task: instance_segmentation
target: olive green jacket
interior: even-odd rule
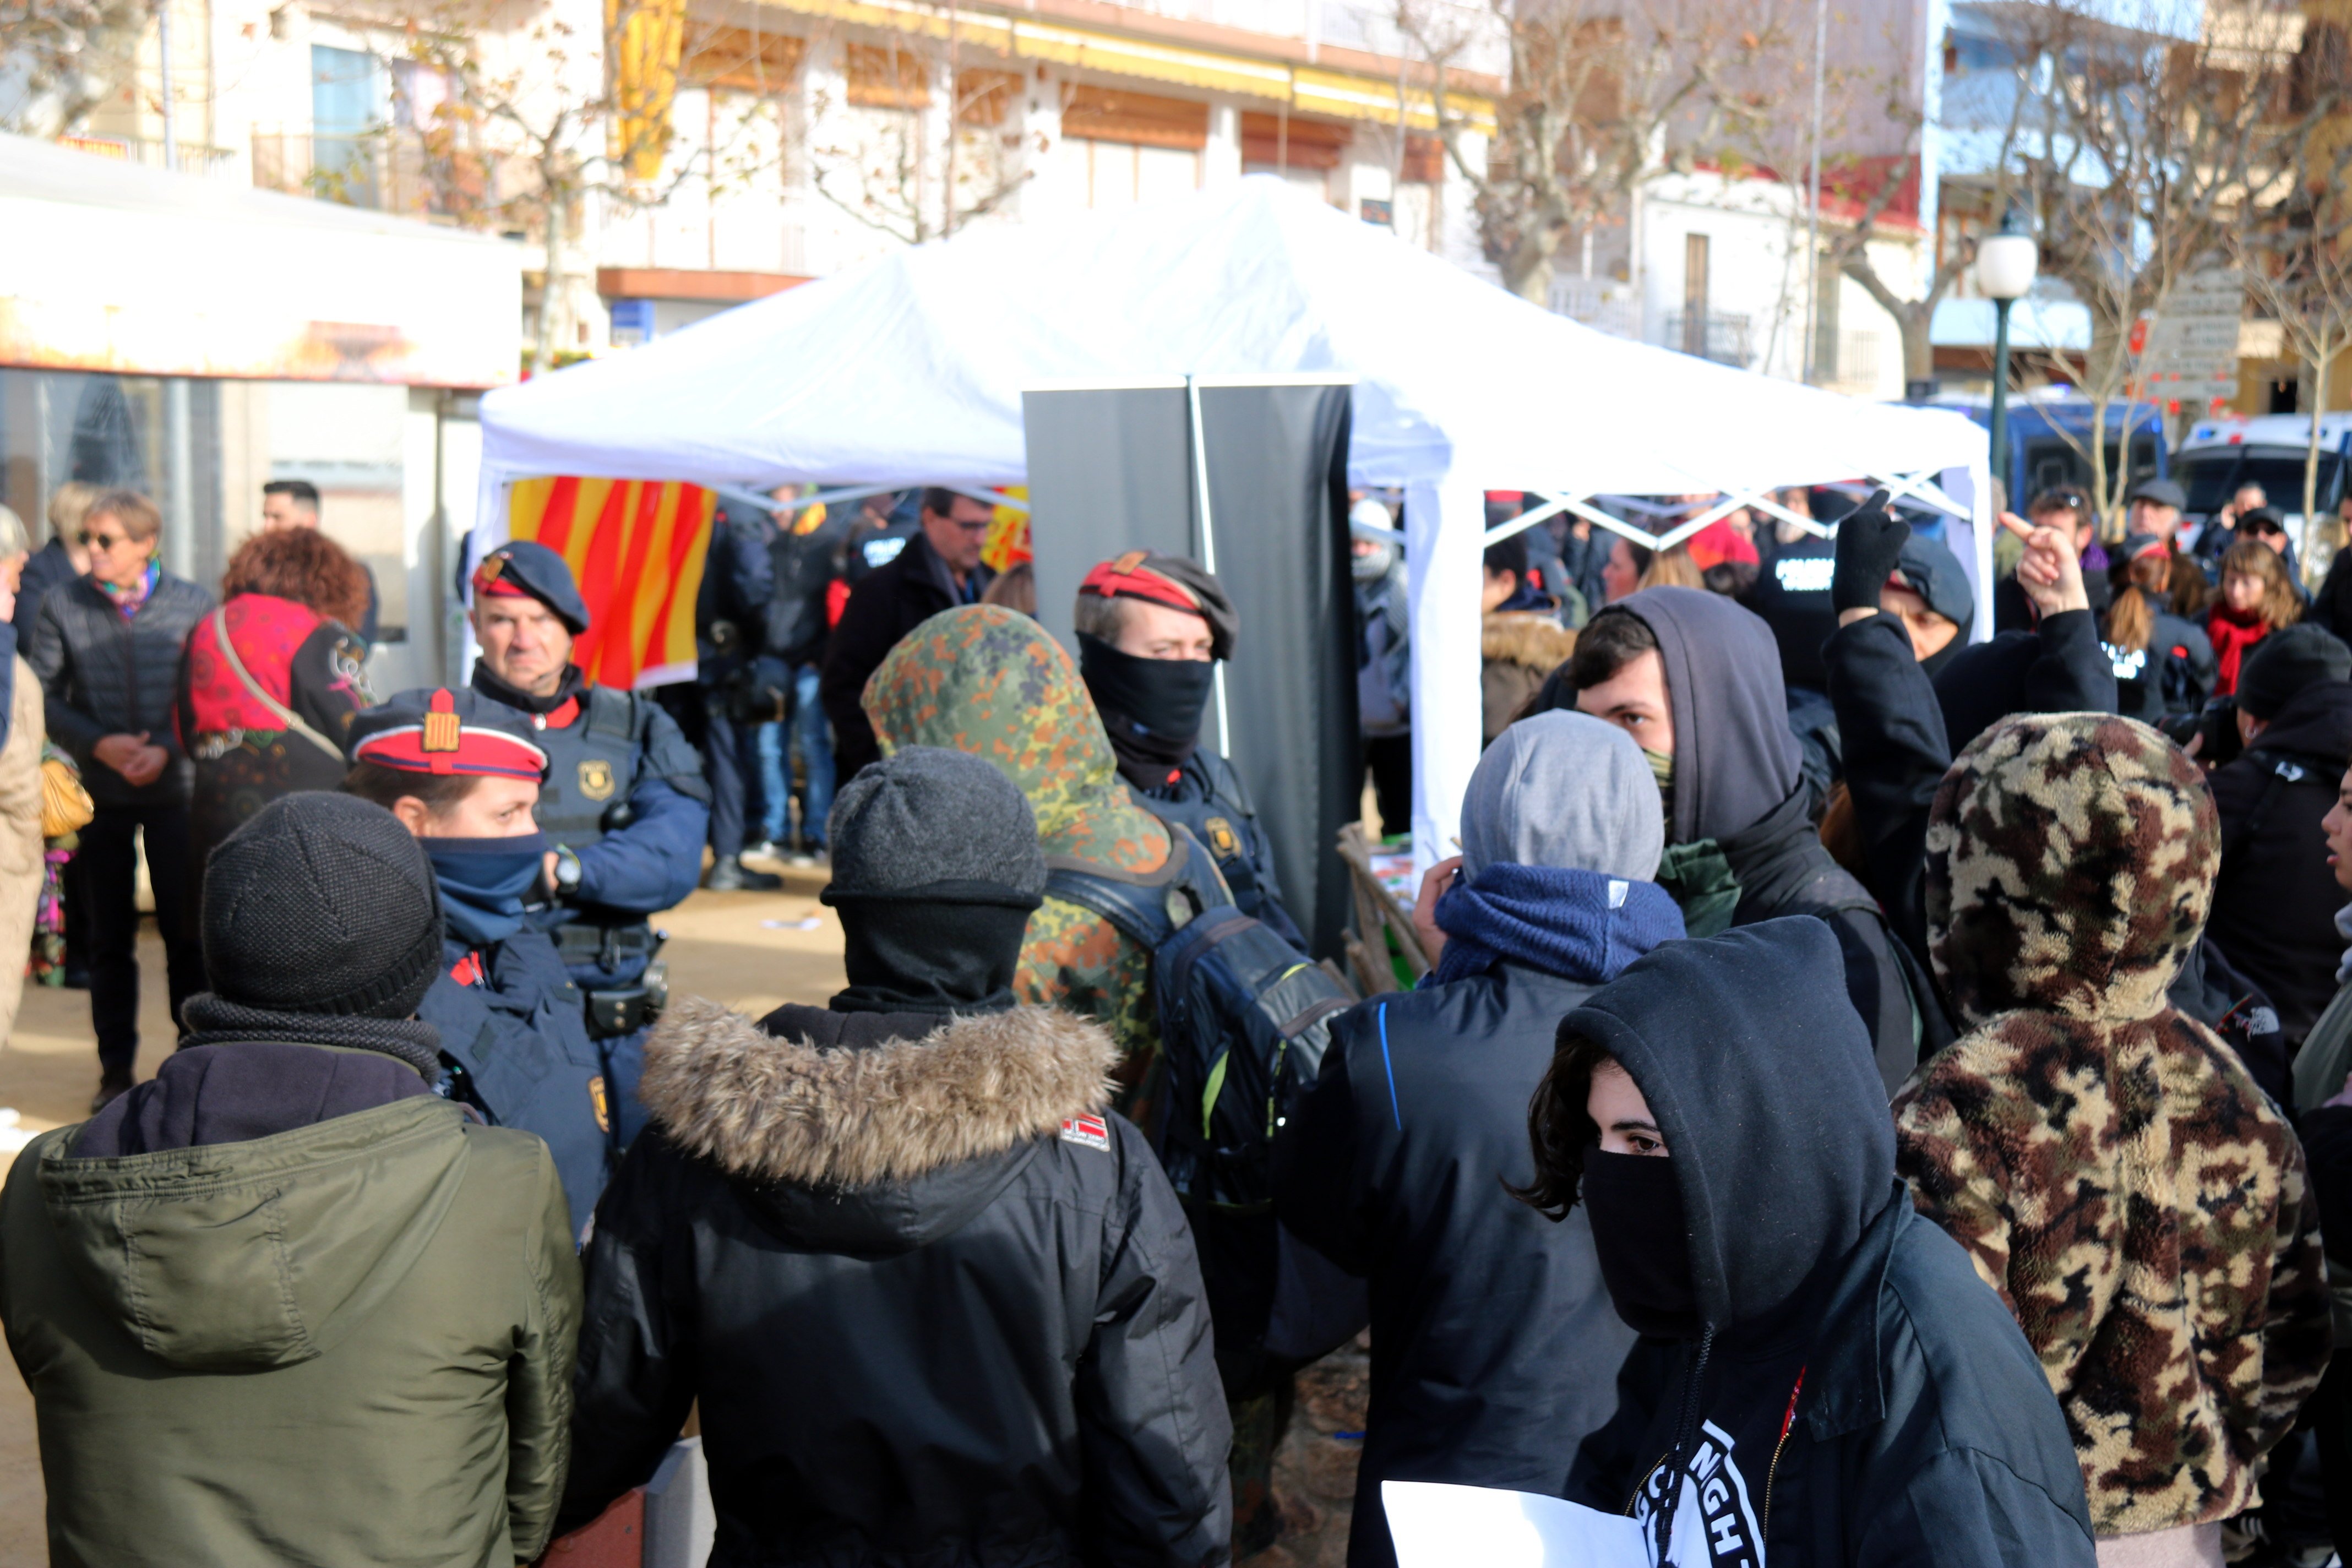
[[[42,1135],[19,1155],[0,1195],[0,1322],[37,1405],[52,1563],[60,1568],[302,1563],[506,1568],[543,1550],[564,1479],[581,1286],[563,1195],[544,1144],[527,1133],[474,1124],[449,1100],[413,1097],[268,1138],[113,1158],[68,1159],[74,1127]]]

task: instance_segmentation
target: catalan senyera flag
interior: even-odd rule
[[[596,684],[626,690],[692,679],[696,674],[695,607],[703,573],[715,502],[712,492],[690,484],[561,477],[516,480],[509,490],[509,537],[536,541],[562,555],[571,567],[592,622],[574,647],[573,661]]]

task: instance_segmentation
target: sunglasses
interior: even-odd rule
[[[127,545],[131,542],[126,535],[96,533],[84,530],[79,535],[79,542],[86,548],[102,552],[110,552],[117,547]]]

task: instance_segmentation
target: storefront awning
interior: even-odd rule
[[[517,379],[521,324],[521,253],[515,244],[416,221],[111,160],[37,141],[0,134],[0,364],[45,369],[208,377],[363,382],[457,388],[488,388]]]

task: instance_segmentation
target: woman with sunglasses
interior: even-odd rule
[[[91,1009],[102,1072],[93,1111],[131,1087],[139,1044],[135,845],[142,835],[166,960],[171,1009],[176,1024],[183,998],[205,987],[192,906],[194,873],[188,852],[191,766],[174,731],[173,712],[187,637],[214,606],[205,589],[163,572],[157,560],[162,518],[152,500],[132,490],[112,490],[96,499],[84,516],[78,538],[89,552],[89,573],[44,595],[33,623],[26,658],[45,688],[47,731],[78,762],[97,813],[80,835],[81,885],[89,900]]]

